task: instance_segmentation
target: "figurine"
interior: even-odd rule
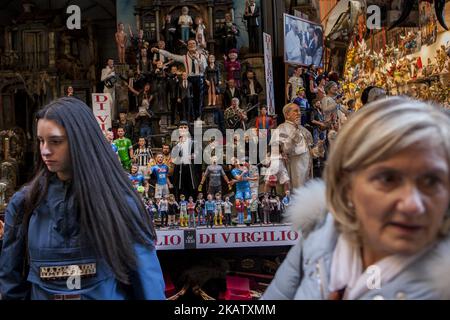
[[[146,142],[145,135],[141,135],[138,141],[138,146],[139,147],[134,150],[134,162],[138,167],[138,172],[143,175],[146,181],[148,181],[150,177],[149,174],[149,170],[148,165],[153,156],[151,148],[146,147]]]
[[[283,107],[283,113],[286,120],[274,130],[270,144],[271,146],[271,161],[270,166],[267,171],[267,177],[271,175],[276,175],[280,183],[284,185],[285,191],[290,189],[290,185],[293,189],[303,186],[309,177],[311,156],[309,150],[309,140],[313,141],[311,136],[310,140],[307,134],[307,130],[300,125],[300,110],[296,104],[290,103]],[[267,187],[268,177],[265,184]],[[268,188],[266,187],[266,193]]]
[[[236,199],[235,207],[236,207],[237,216],[238,224],[240,225],[244,224],[244,216],[245,206],[243,201],[239,199]]]
[[[129,179],[136,190],[137,190],[138,187],[142,187],[144,183],[144,177],[138,170],[138,166],[136,165],[132,165],[130,171],[130,172],[128,175]]]
[[[176,214],[178,213],[179,209],[179,205],[176,201],[175,198],[176,197],[172,194],[169,195],[168,214],[168,218],[169,228],[171,229],[175,228],[176,224]]]
[[[229,199],[229,197],[226,197],[224,203],[223,202],[224,212],[224,223],[226,227],[231,226],[231,220],[232,222],[231,216],[232,204]]]
[[[234,97],[231,101],[231,106],[225,110],[224,115],[226,125],[227,129],[233,129],[235,130],[239,128],[245,130],[246,128],[246,122],[248,119],[246,113],[243,109],[239,108],[239,99]]]
[[[161,199],[156,198],[157,200],[161,222],[161,227],[168,227],[168,212],[169,208],[168,195],[166,195]]]
[[[200,192],[202,191],[203,185],[209,176],[209,182],[207,192],[209,194],[217,194],[222,192],[222,177],[230,188],[230,182],[222,166],[217,164],[217,156],[212,156],[211,159],[211,163],[206,169],[202,177],[202,179],[199,185],[198,190]]]
[[[205,200],[203,197],[203,193],[199,192],[197,196],[196,204],[195,206],[198,218],[198,225],[205,225],[206,221],[205,201]]]
[[[261,203],[261,205],[263,213],[263,224],[269,224],[271,221],[270,222],[271,203],[269,198],[269,194],[266,192],[264,195],[264,197]]]
[[[128,40],[127,35],[124,30],[124,25],[123,23],[119,23],[115,37],[118,52],[119,62],[121,64],[125,64],[125,55],[127,42]]]
[[[181,107],[179,114],[180,120],[187,121],[192,121],[194,117],[192,109],[193,99],[193,90],[192,83],[188,79],[188,75],[185,71],[182,74],[182,79],[178,87],[179,92],[178,93],[178,100],[177,100]]]
[[[163,155],[160,153],[156,155],[156,165],[152,166],[150,170],[150,174],[156,176],[155,193],[155,198],[158,199],[164,198],[165,196],[169,195],[169,189],[173,188],[173,187],[168,177],[169,171],[169,167],[163,163]]]
[[[162,112],[166,110],[167,110],[167,74],[165,70],[164,69],[164,64],[162,60],[161,60],[157,62],[156,67],[153,74],[154,81],[156,94],[156,104],[158,107],[157,111]]]
[[[181,27],[181,40],[185,42],[189,40],[190,31],[193,24],[193,22],[192,18],[189,14],[189,8],[185,6],[181,8],[182,14],[179,18],[178,23]]]
[[[227,73],[227,81],[234,79],[236,87],[240,90],[241,84],[241,65],[239,61],[237,60],[238,58],[238,53],[237,49],[231,49],[228,54],[228,58],[225,54],[224,57],[224,66]]]
[[[187,42],[188,52],[184,55],[176,55],[164,50],[161,50],[157,48],[152,48],[152,52],[158,52],[172,60],[184,64],[185,71],[189,77],[189,82],[192,83],[193,97],[193,109],[195,118],[200,120],[203,111],[204,89],[204,74],[207,64],[205,56],[198,50],[196,41],[192,39]]]
[[[179,111],[179,103],[181,102],[180,93],[180,80],[178,76],[178,69],[176,65],[172,65],[170,68],[170,72],[167,77],[167,85],[168,97],[169,107],[171,114],[171,125],[175,125],[176,115],[178,113],[180,119],[182,119],[181,115]],[[188,119],[183,119],[186,120]]]
[[[213,226],[213,218],[216,207],[215,201],[213,201],[213,195],[208,193],[207,200],[205,203],[206,215],[206,224],[208,228],[208,225],[211,229]]]
[[[222,39],[222,47],[224,51],[224,52],[228,52],[232,49],[238,48],[237,47],[237,39],[236,39],[240,34],[240,32],[237,26],[232,20],[232,16],[230,13],[226,13],[225,16],[225,23],[223,27],[219,30],[218,34]]]
[[[195,19],[195,23],[197,27],[195,31],[195,38],[198,44],[201,48],[206,49],[207,43],[206,45],[206,40],[205,33],[206,27],[203,21],[203,18],[199,16],[198,15]]]
[[[114,145],[116,145],[118,149],[118,154],[122,165],[125,170],[128,171],[131,169],[131,163],[132,163],[131,159],[134,157],[132,144],[131,140],[125,137],[125,131],[123,127],[119,127],[117,131],[118,136],[119,138],[114,141]]]
[[[259,52],[259,31],[260,23],[259,19],[260,13],[260,8],[256,5],[255,0],[246,0],[246,4],[245,8],[244,17],[247,23],[247,28],[249,40],[249,48],[251,53],[255,53]]]
[[[255,194],[252,195],[252,199],[250,202],[250,207],[251,219],[253,219],[252,223],[257,223],[261,221],[262,221],[259,216],[258,214],[260,203],[259,199],[258,201],[258,196]]]
[[[208,60],[208,66],[206,67],[205,74],[206,78],[205,80],[208,87],[208,106],[216,106],[217,96],[220,92],[221,79],[220,68],[215,62],[215,55],[209,55]]]
[[[248,107],[253,109],[247,111],[247,115],[250,120],[256,117],[258,113],[257,108],[251,108],[259,104],[259,95],[263,90],[263,88],[259,81],[256,79],[255,74],[252,70],[248,70],[245,74],[245,78],[242,84],[242,92],[246,99],[246,103]]]
[[[215,206],[214,221],[214,225],[217,226],[222,225],[223,215],[223,202],[222,197],[220,192],[217,192],[215,196],[215,202],[216,208]]]
[[[193,198],[191,195],[189,198],[189,201],[187,205],[188,219],[188,224],[189,228],[194,228],[196,227],[196,223],[195,208],[196,204],[194,203]]]
[[[180,121],[178,132],[180,137],[178,143],[173,147],[172,154],[174,163],[176,164],[174,170],[174,175],[175,195],[182,190],[186,196],[195,196],[197,185],[197,179],[200,175],[198,168],[199,165],[195,163],[196,159],[196,151],[194,147],[194,142],[191,138],[189,131],[188,123],[185,121]]]
[[[188,214],[188,210],[187,205],[188,207],[188,203],[185,199],[185,197],[182,193],[180,196],[179,208],[180,212],[180,218],[179,223],[180,227],[187,227],[188,225],[188,218],[189,220]]]
[[[165,17],[164,28],[163,26],[162,32],[164,36],[165,42],[166,42],[168,51],[172,52],[174,50],[174,46],[176,35],[176,23],[170,14],[167,14]]]

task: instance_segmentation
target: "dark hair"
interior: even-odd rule
[[[323,36],[322,30],[319,28],[315,28],[314,33],[315,34],[318,36],[319,40],[322,40]]]
[[[361,95],[361,98],[360,98],[363,105],[367,104],[368,98],[368,97],[370,90],[374,88],[376,86],[369,86],[367,87],[363,90],[363,91]]]
[[[349,101],[348,99],[347,105],[350,107],[354,107],[356,102],[355,99],[350,99]]]
[[[44,119],[54,121],[65,129],[69,145],[72,171],[72,183],[73,197],[77,210],[82,238],[94,249],[98,257],[105,260],[114,273],[118,281],[129,284],[129,272],[136,269],[136,260],[134,246],[135,242],[151,246],[150,240],[156,240],[156,234],[153,224],[145,210],[145,206],[133,187],[114,152],[105,138],[92,112],[87,105],[79,99],[69,97],[65,97],[52,102],[37,113],[36,120]],[[50,178],[54,176],[47,168],[41,157],[38,144],[36,155],[36,173],[33,179],[26,186],[24,205],[24,230],[27,230],[29,221],[33,211],[47,195]]]

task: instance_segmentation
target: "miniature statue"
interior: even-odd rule
[[[173,188],[173,187],[168,177],[169,171],[169,167],[163,163],[163,155],[160,153],[156,155],[156,165],[152,166],[150,170],[150,174],[156,176],[155,193],[155,198],[158,199],[164,198],[165,196],[169,195],[169,189]]]
[[[225,200],[223,204],[224,210],[224,224],[226,227],[231,226],[231,220],[232,222],[231,216],[232,204],[229,200],[229,197],[225,197]]]
[[[239,108],[239,99],[234,97],[231,101],[231,106],[225,110],[224,114],[225,122],[227,129],[233,129],[235,130],[239,128],[245,130],[246,128],[246,122],[248,119],[246,113],[243,109]]]
[[[196,223],[195,208],[196,204],[194,203],[193,198],[191,195],[189,198],[189,201],[187,205],[188,217],[188,227],[190,228],[194,228],[196,227]]]
[[[250,202],[250,207],[251,219],[253,219],[252,223],[257,223],[261,221],[262,221],[259,216],[258,214],[260,203],[260,202],[258,199],[258,195],[254,194],[252,195],[252,199]]]
[[[215,62],[215,55],[209,55],[208,60],[208,66],[206,67],[205,74],[206,78],[205,80],[208,87],[208,106],[216,106],[217,96],[220,92],[221,79],[220,68]]]
[[[205,201],[205,200],[203,197],[203,193],[199,192],[197,196],[196,205],[196,210],[198,218],[198,225],[205,225],[206,221]]]
[[[241,87],[241,65],[239,61],[237,60],[238,58],[238,53],[237,49],[231,49],[228,54],[228,58],[225,54],[224,57],[224,66],[227,73],[227,81],[234,79],[236,87],[239,88]]]
[[[121,64],[125,64],[125,57],[127,41],[128,41],[127,35],[124,30],[124,24],[119,22],[117,31],[115,35],[116,43],[118,51],[119,63]]]
[[[136,165],[132,165],[130,171],[130,172],[128,175],[129,179],[136,190],[137,190],[138,187],[143,187],[144,181],[144,177],[138,170],[138,166]]]
[[[170,14],[169,14],[165,16],[165,21],[164,26],[162,30],[166,44],[167,44],[167,49],[172,52],[174,49],[174,45],[176,37],[176,23]]]
[[[125,131],[123,127],[119,127],[117,131],[118,137],[114,142],[118,149],[118,153],[122,165],[125,170],[128,171],[131,169],[131,165],[132,161],[131,160],[134,156],[132,144],[131,140],[125,137]]]
[[[152,150],[146,146],[146,142],[145,135],[141,135],[138,140],[138,146],[139,147],[134,150],[134,162],[138,167],[138,172],[142,174],[144,177],[147,182],[150,178],[149,173],[149,168],[148,166],[153,156]]]
[[[213,199],[213,195],[208,193],[207,200],[205,203],[206,215],[206,226],[212,228],[213,226],[213,218],[216,207],[215,201]]]
[[[156,67],[153,74],[154,81],[156,93],[156,102],[157,110],[160,112],[167,110],[167,74],[164,68],[164,64],[162,60],[157,62]]]
[[[168,97],[169,107],[171,114],[171,124],[174,126],[177,112],[179,114],[179,118],[182,119],[179,108],[179,103],[181,102],[180,93],[180,80],[178,76],[178,69],[176,65],[172,65],[170,68],[170,71],[167,76],[167,85]],[[183,119],[186,120],[188,119]]]
[[[248,163],[244,161],[241,165],[238,159],[234,158],[234,164],[235,168],[231,170],[231,174],[233,178],[232,183],[236,185],[236,197],[235,195],[236,203],[236,210],[241,204],[243,208],[247,208],[249,214],[250,214],[249,203],[251,196],[251,191],[250,182],[258,179],[254,177],[250,177],[248,167]],[[239,206],[237,205],[239,200]],[[244,222],[240,222],[241,225]]]
[[[166,195],[161,199],[156,198],[158,203],[160,217],[161,219],[161,227],[168,227],[168,212],[169,208],[168,195]]]
[[[270,220],[271,204],[268,193],[265,193],[264,196],[263,201],[262,199],[261,205],[263,213],[263,224],[268,224],[271,222]]]
[[[189,82],[192,83],[193,97],[193,106],[195,118],[200,120],[203,112],[204,82],[204,74],[207,63],[205,56],[198,50],[196,41],[192,39],[187,42],[188,52],[184,55],[176,55],[164,50],[161,50],[157,48],[152,48],[152,52],[159,52],[163,55],[174,61],[179,62],[184,64],[185,71],[189,77]]]
[[[169,195],[168,215],[168,221],[169,227],[170,229],[174,229],[176,225],[176,214],[178,213],[179,209],[179,205],[176,201],[175,198],[176,197],[172,194]]]
[[[174,172],[174,176],[175,194],[178,194],[182,189],[185,196],[195,196],[197,185],[197,179],[200,175],[198,165],[195,164],[196,158],[196,151],[194,147],[194,142],[191,138],[189,131],[188,123],[185,121],[180,121],[178,132],[180,137],[178,143],[173,147],[172,154],[175,165]]]
[[[260,8],[256,5],[255,0],[246,0],[246,4],[245,8],[244,17],[247,23],[247,28],[249,40],[249,48],[251,53],[255,53],[259,52],[259,31],[260,23],[259,19],[260,13]]]
[[[189,122],[194,119],[193,110],[193,87],[192,83],[188,79],[188,74],[185,72],[182,73],[182,78],[179,85],[178,102],[180,105],[181,109],[179,113],[180,120]]]
[[[187,205],[188,207],[188,203],[185,199],[185,197],[182,193],[180,196],[179,208],[180,212],[180,218],[179,223],[180,227],[187,227],[188,225],[188,218],[189,220],[188,214],[188,210]]]
[[[225,16],[225,23],[223,27],[219,30],[218,34],[222,39],[222,47],[224,51],[224,52],[228,52],[232,49],[238,48],[237,47],[237,39],[236,39],[240,34],[240,32],[237,26],[232,20],[232,16],[230,13],[226,13]]]
[[[216,208],[215,206],[214,220],[214,224],[215,226],[219,226],[223,224],[222,222],[223,218],[223,202],[222,197],[220,192],[217,192],[215,196],[215,202]]]
[[[197,27],[195,31],[195,38],[198,44],[201,48],[206,49],[207,43],[206,45],[206,40],[205,33],[206,27],[203,21],[203,18],[199,16],[198,15],[195,19],[195,23]]]
[[[244,216],[245,206],[243,201],[239,199],[236,199],[235,206],[236,208],[238,224],[240,225],[244,224]]]
[[[202,177],[202,179],[199,185],[198,190],[200,192],[202,191],[203,185],[209,176],[209,182],[207,192],[209,194],[216,194],[222,192],[222,177],[230,187],[230,182],[222,166],[217,164],[217,156],[212,156],[211,159],[211,163],[206,169]]]
[[[256,107],[259,103],[259,93],[263,92],[263,88],[259,81],[256,79],[255,72],[251,70],[249,70],[245,73],[245,77],[242,83],[242,93],[244,97],[245,95],[247,108],[247,115],[250,120],[256,117],[258,113],[258,111]]]
[[[106,67],[102,69],[101,76],[101,81],[103,82],[104,86],[103,93],[108,93],[110,94],[112,99],[111,104],[111,114],[113,118],[116,117],[115,96],[115,85],[117,81],[117,78],[115,72],[114,64],[114,60],[113,59],[109,59],[108,58]]]
[[[182,8],[182,14],[179,18],[178,24],[181,26],[181,40],[185,42],[189,40],[190,35],[190,31],[192,27],[193,23],[192,17],[189,14],[189,8],[185,6],[183,7]]]
[[[306,135],[307,130],[300,125],[300,110],[296,104],[290,103],[283,107],[283,113],[286,121],[279,126],[273,131],[271,142],[271,161],[270,166],[267,171],[266,192],[268,179],[269,175],[275,175],[279,178],[279,182],[284,185],[285,191],[290,189],[290,185],[294,189],[304,185],[309,177],[311,157],[309,150],[309,139]]]

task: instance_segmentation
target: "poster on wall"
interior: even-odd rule
[[[265,74],[266,90],[266,97],[268,112],[269,115],[275,115],[275,107],[274,90],[273,77],[272,54],[272,38],[268,33],[263,33],[264,55]]]
[[[323,67],[323,53],[324,49],[323,42],[323,27],[320,25],[288,14],[284,14],[284,59],[285,63],[305,65],[306,66],[313,64],[320,67]]]

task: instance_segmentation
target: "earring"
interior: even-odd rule
[[[354,208],[354,206],[353,202],[349,201],[348,202],[347,204],[349,208]]]

